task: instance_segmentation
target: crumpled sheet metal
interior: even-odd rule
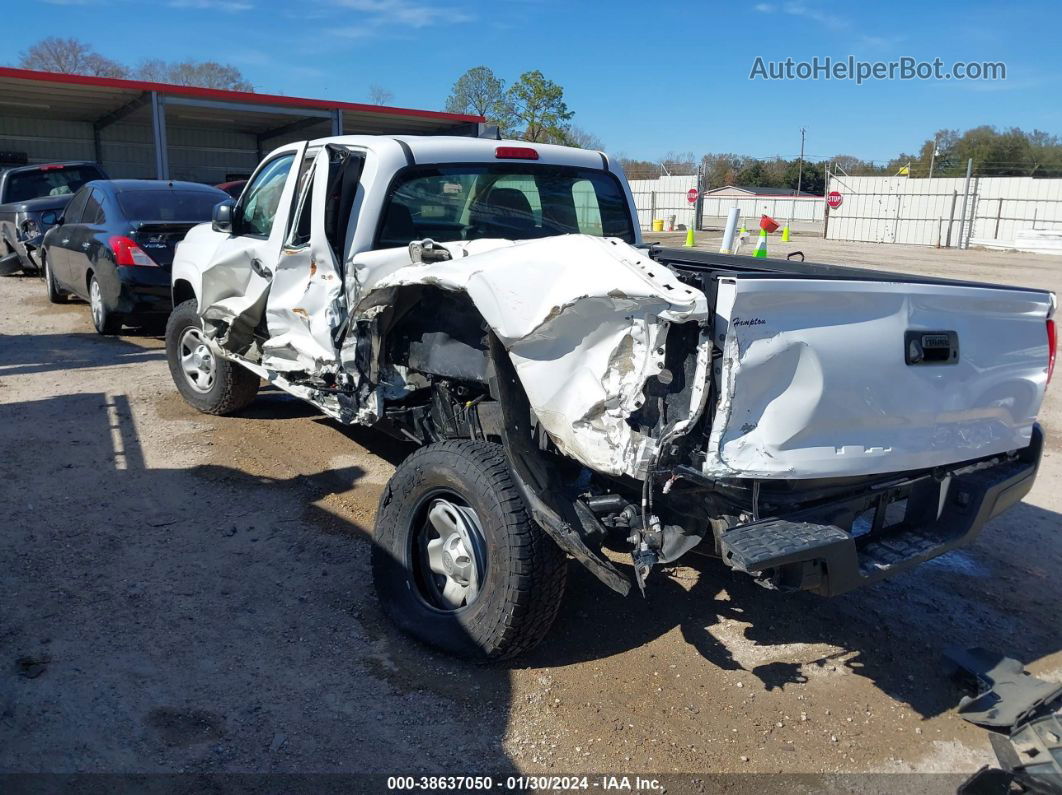
[[[444,244],[454,259],[440,263],[418,264],[379,252],[355,259],[351,267],[361,294],[352,312],[353,320],[388,303],[396,288],[411,285],[429,285],[466,292],[510,355],[537,419],[561,451],[602,473],[643,477],[656,442],[632,429],[625,419],[642,404],[644,383],[663,369],[663,343],[669,323],[706,321],[708,314],[707,300],[701,292],[677,281],[670,271],[621,241],[581,235],[568,235],[523,242],[491,240]]]

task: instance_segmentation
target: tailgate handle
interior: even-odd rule
[[[953,331],[940,331],[908,330],[905,334],[905,360],[908,365],[939,365],[956,364],[959,359],[959,344],[957,332]]]

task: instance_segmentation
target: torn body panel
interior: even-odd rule
[[[704,294],[677,281],[671,273],[623,242],[571,234],[521,243],[493,240],[446,244],[452,260],[395,267],[395,259],[378,253],[353,262],[364,296],[352,311],[355,319],[394,304],[395,291],[406,286],[425,285],[466,293],[490,330],[495,333],[511,358],[538,422],[561,452],[601,473],[642,477],[658,442],[633,428],[626,419],[643,404],[645,383],[664,369],[664,338],[671,323],[705,322],[709,314]],[[704,367],[697,385],[707,379],[707,357],[700,357]],[[348,338],[343,357],[348,361],[347,347],[358,343]]]

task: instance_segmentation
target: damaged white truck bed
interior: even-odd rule
[[[539,642],[560,606],[567,552],[622,594],[632,581],[601,548],[629,551],[632,577],[643,590],[651,567],[697,548],[773,588],[836,594],[900,571],[969,541],[989,519],[1023,497],[1035,478],[1043,437],[1035,421],[1053,365],[1055,297],[1046,292],[642,246],[632,198],[621,170],[600,152],[468,138],[349,136],[292,144],[268,155],[237,202],[218,205],[213,224],[194,228],[179,246],[173,268],[174,311],[166,335],[174,381],[189,403],[207,412],[229,413],[249,403],[264,378],[344,423],[368,424],[422,446],[397,469],[381,501],[375,528],[374,577],[384,610],[407,632],[451,652],[480,657],[512,656]]]

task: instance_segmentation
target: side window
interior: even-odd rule
[[[313,165],[320,150],[319,146],[308,150],[300,164],[293,201],[292,221],[287,243],[288,246],[297,248],[307,245],[310,239],[314,169]]]
[[[295,248],[301,247],[309,244],[311,235],[311,220],[313,208],[313,201],[314,179],[311,171],[307,171],[309,178],[300,180],[305,183],[297,198],[299,202],[288,245]]]
[[[82,223],[97,225],[104,223],[103,198],[99,191],[92,189],[85,204],[82,216]]]
[[[238,215],[238,224],[237,233],[243,235],[267,237],[270,233],[285,183],[295,157],[294,152],[276,158],[268,163],[245,189],[241,197]]]
[[[68,205],[63,214],[65,224],[73,224],[80,223],[82,218],[84,208],[89,198],[90,189],[82,188],[75,195]]]

